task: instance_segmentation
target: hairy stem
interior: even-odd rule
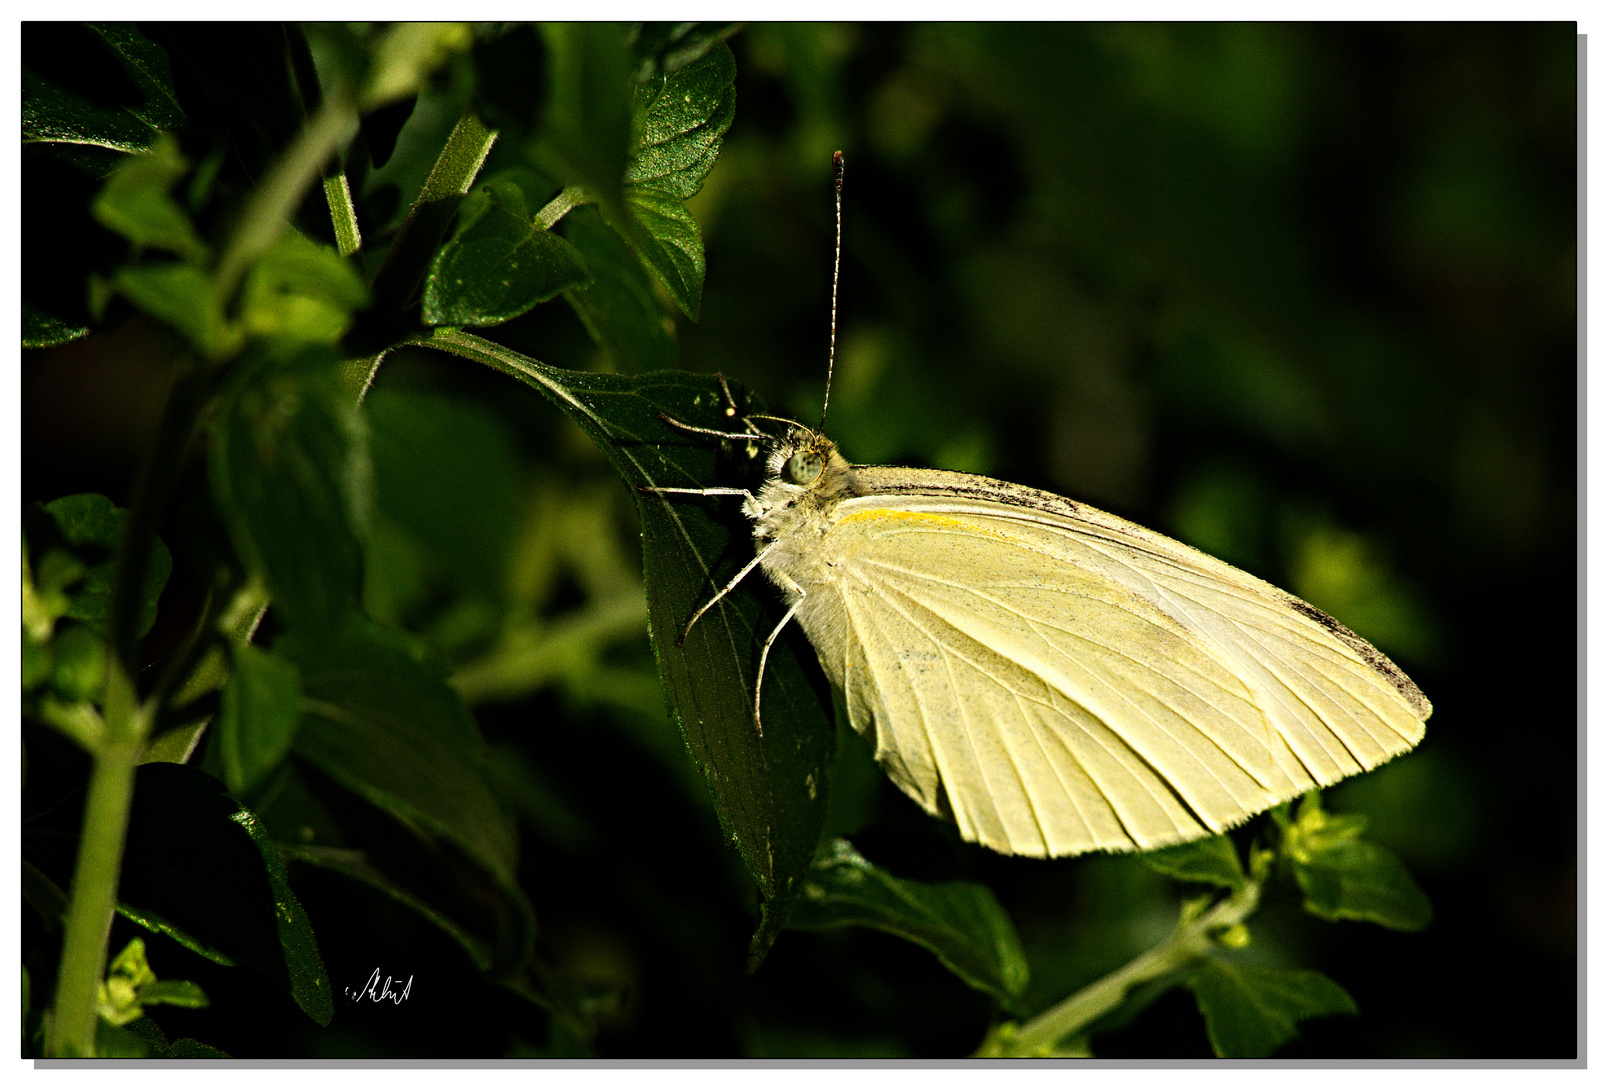
[[[1251,880],[1197,918],[1177,928],[1168,939],[1022,1025],[999,1046],[985,1046],[979,1055],[1036,1056],[1050,1053],[1054,1047],[1119,1006],[1134,987],[1181,969],[1217,948],[1211,934],[1237,924],[1252,914],[1259,902],[1263,886],[1257,881]]]

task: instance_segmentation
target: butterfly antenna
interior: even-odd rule
[[[841,193],[844,171],[844,158],[841,150],[834,153],[833,160],[835,211],[835,256],[832,289],[828,366],[823,408],[818,432],[824,430],[827,409],[830,402],[830,389],[835,355],[837,299],[841,252]]]

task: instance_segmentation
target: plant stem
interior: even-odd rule
[[[48,1035],[47,1054],[53,1057],[88,1057],[94,1055],[98,989],[106,961],[107,940],[115,910],[123,847],[133,798],[134,773],[148,730],[148,716],[138,707],[133,682],[114,656],[110,661],[105,706],[106,734],[95,760],[86,802],[76,870],[72,881],[53,1018]]]
[[[323,187],[334,229],[338,253],[342,257],[348,257],[359,251],[363,244],[347,177],[342,169],[334,174],[323,178]]]
[[[359,119],[352,97],[342,89],[328,96],[275,165],[246,207],[221,258],[214,278],[218,295],[229,301],[247,269],[273,242],[290,221],[306,191],[319,179],[325,162],[356,134]]]
[[[572,186],[564,189],[553,199],[536,213],[533,224],[547,230],[559,221],[564,215],[577,206],[598,201],[581,186]]]
[[[1178,970],[1217,948],[1210,934],[1237,924],[1251,915],[1259,903],[1262,887],[1258,881],[1251,880],[1196,919],[1177,928],[1168,939],[1029,1021],[997,1047],[986,1047],[978,1053],[995,1053],[1010,1056],[1036,1056],[1049,1053],[1054,1047],[1120,1005],[1134,987]]]

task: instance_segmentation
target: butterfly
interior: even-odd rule
[[[789,621],[797,621],[888,777],[928,812],[954,821],[963,837],[1001,852],[1040,856],[1163,847],[1218,833],[1271,806],[1379,764],[1419,743],[1433,708],[1417,686],[1387,657],[1337,620],[1292,595],[1174,539],[1064,497],[988,477],[938,470],[850,464],[821,430],[777,417],[749,417],[739,433],[672,423],[692,432],[766,445],[766,479],[757,492],[736,488],[645,488],[660,495],[740,495],[751,524],[757,554],[689,620],[683,632],[758,566],[782,593],[787,609],[763,646],[755,686],[755,721],[770,646]],[[775,436],[758,428],[756,418],[784,425]],[[835,156],[835,200],[841,190],[842,157]]]

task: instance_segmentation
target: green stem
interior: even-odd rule
[[[323,187],[333,225],[338,252],[341,257],[350,257],[360,250],[362,241],[348,180],[344,171],[340,170],[332,175],[323,178]]]
[[[1260,901],[1262,883],[1251,880],[1195,920],[1178,927],[1166,940],[1029,1021],[997,1046],[986,1046],[978,1054],[1001,1054],[1009,1056],[1037,1056],[1047,1054],[1056,1046],[1119,1006],[1134,987],[1181,969],[1217,948],[1211,934],[1237,924],[1251,915]]]
[[[535,215],[534,224],[546,230],[552,227],[567,213],[576,206],[596,202],[597,198],[578,185],[564,189]]]
[[[86,802],[76,869],[72,882],[53,1017],[48,1035],[47,1054],[53,1057],[89,1057],[94,1055],[98,989],[106,963],[107,940],[115,911],[121,861],[134,790],[134,774],[148,730],[148,718],[137,702],[134,687],[124,668],[112,658],[105,702],[106,736],[95,759]]]

